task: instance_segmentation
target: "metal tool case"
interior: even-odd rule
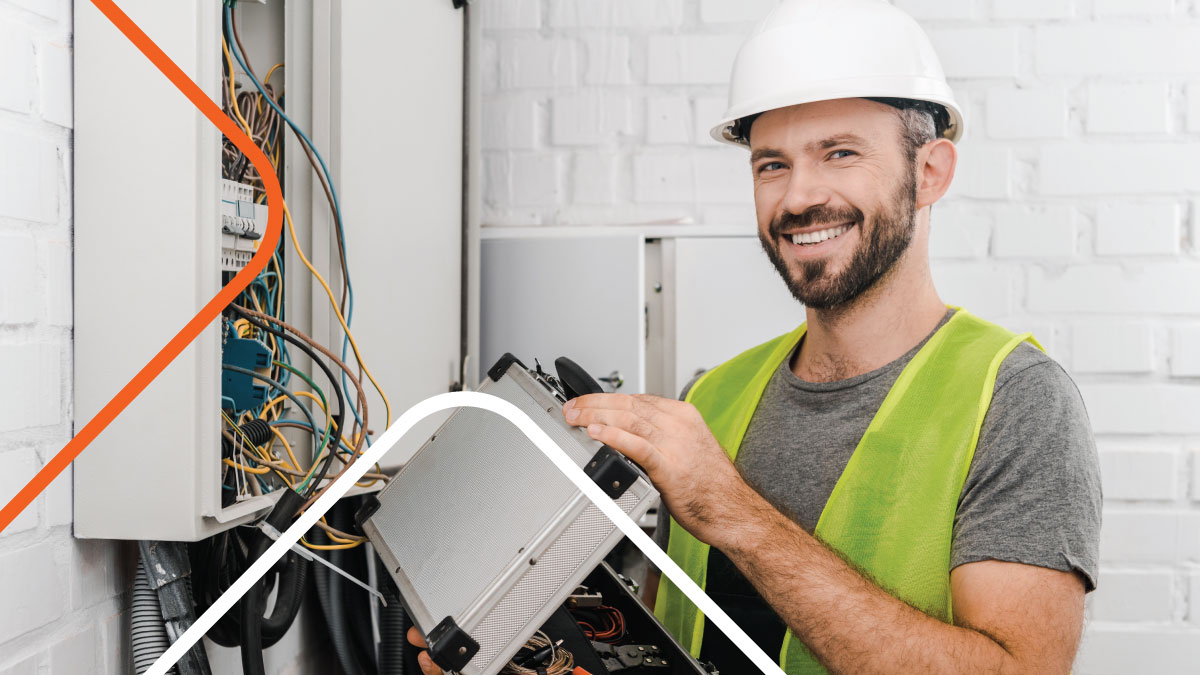
[[[429,644],[431,657],[444,669],[468,675],[494,675],[622,538],[620,531],[511,422],[485,409],[463,408],[453,414],[376,497],[364,506],[357,519],[395,580],[408,613]],[[571,394],[571,386],[506,354],[493,368],[478,390],[508,400],[526,413],[636,521],[656,500],[658,494],[635,464],[563,421],[561,407]]]

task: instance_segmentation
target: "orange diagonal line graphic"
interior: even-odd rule
[[[217,105],[111,0],[91,0],[94,5],[161,71],[174,86],[245,154],[263,178],[267,195],[269,217],[265,236],[251,261],[199,311],[0,511],[0,531],[4,530],[149,384],[192,342],[211,321],[251,283],[267,264],[280,238],[282,222],[282,191],[268,158]]]

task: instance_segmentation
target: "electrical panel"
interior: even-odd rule
[[[222,0],[124,0],[121,8],[210,99],[227,108],[227,73],[233,73],[234,97],[257,92],[239,60],[251,63],[292,121],[321,154],[341,209],[344,243],[320,181],[290,125],[256,128],[265,105],[242,108],[257,145],[269,138],[291,220],[283,225],[282,244],[255,285],[276,304],[262,312],[295,326],[349,364],[360,350],[373,377],[362,376],[371,410],[368,432],[376,436],[407,407],[460,381],[464,328],[464,253],[476,245],[464,239],[462,178],[464,15],[450,3],[236,3],[239,35],[230,33]],[[253,171],[229,175],[221,133],[89,2],[75,4],[75,418],[80,429],[256,254],[266,235],[269,207]],[[294,394],[317,394],[276,361],[295,368],[329,393],[335,388],[303,352],[282,359],[272,339],[228,313],[205,328],[85,450],[74,464],[75,533],[77,537],[196,541],[265,514],[277,498],[255,474],[243,473],[230,485],[230,463],[254,469],[254,456],[230,455],[229,444],[245,440],[224,418],[280,397],[281,391],[256,376],[267,374]],[[300,399],[313,415],[310,423],[291,398],[275,404],[280,418],[312,429],[282,428],[301,464],[311,463],[316,438],[337,441],[319,403]],[[357,341],[351,349],[334,306],[347,279],[353,279],[353,294],[339,308]],[[442,115],[401,105],[414,90]],[[397,75],[385,92],[368,83],[381,71]],[[395,124],[427,131],[416,137],[393,134]],[[137,117],[113,101],[137,101]],[[342,244],[350,275],[341,273]],[[129,208],[129,194],[138,194],[138,208]],[[428,64],[420,70],[404,66],[418,60]]]

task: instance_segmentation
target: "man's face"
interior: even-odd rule
[[[845,99],[793,106],[764,113],[753,123],[750,139],[759,238],[767,254],[795,297],[810,308],[831,309],[847,305],[875,284],[896,264],[911,242],[915,225],[916,174],[902,143],[900,121],[894,108],[864,99]]]

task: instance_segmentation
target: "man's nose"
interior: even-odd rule
[[[832,200],[832,191],[824,177],[814,167],[804,166],[799,163],[792,170],[781,207],[788,213],[799,214],[814,206],[826,205]]]

